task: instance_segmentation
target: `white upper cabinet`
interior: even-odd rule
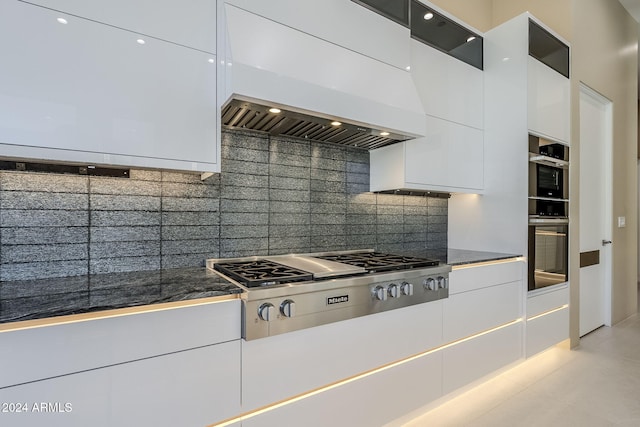
[[[484,149],[483,132],[478,129],[427,116],[426,126],[427,134],[425,138],[406,141],[406,181],[414,186],[422,186],[426,189],[442,187],[441,191],[456,192],[480,192],[483,187],[483,165]]]
[[[371,191],[388,191],[392,190],[479,193],[484,190],[484,79],[482,67],[482,36],[425,4],[412,3],[411,15],[410,74],[424,112],[424,131],[421,137],[390,146],[371,151]],[[445,25],[452,31],[441,31]],[[422,18],[427,15],[431,15],[430,19]]]
[[[219,172],[219,115],[216,105],[216,68],[214,55],[56,11],[17,1],[4,1],[0,7],[0,49],[3,53],[3,65],[0,74],[0,146],[4,156],[21,158],[135,167],[151,167],[204,172]]]
[[[226,0],[227,3],[282,24],[310,35],[404,70],[409,64],[409,29],[389,19],[350,0],[296,0],[295,5],[289,0]],[[328,61],[332,61],[332,57],[324,57]]]
[[[529,133],[569,144],[570,140],[570,54],[568,44],[540,23],[530,17],[527,21],[528,47],[527,51],[528,55],[526,68],[527,82],[527,91],[528,125]]]
[[[558,141],[570,143],[570,80],[536,59],[529,57],[527,73],[528,77],[528,125],[530,133]]]
[[[484,138],[482,130],[470,127],[433,117],[426,116],[426,136],[381,148],[370,152],[371,184],[370,191],[401,190],[419,190],[441,192],[481,193],[484,186]]]
[[[418,41],[411,40],[411,74],[426,114],[436,117],[479,129],[483,129],[483,71]]]
[[[32,0],[31,3],[69,14],[108,24],[113,26],[211,53],[215,53],[216,41],[216,0],[110,0],[106,1],[92,0]]]

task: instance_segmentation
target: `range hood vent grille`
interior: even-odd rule
[[[414,137],[391,132],[387,135],[381,136],[382,130],[342,122],[337,127],[331,124],[332,120],[292,111],[282,109],[280,113],[271,113],[268,106],[234,99],[222,110],[222,125],[230,129],[246,129],[264,132],[274,135],[280,135],[356,147],[368,150],[379,148],[413,138]]]

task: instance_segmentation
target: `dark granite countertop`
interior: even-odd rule
[[[508,259],[523,256],[518,254],[514,254],[491,252],[470,250],[456,249],[448,248],[450,249],[434,250],[427,250],[429,249],[419,250],[403,251],[402,254],[413,256],[438,260],[444,264],[448,264],[452,266],[457,266],[483,262],[495,261],[504,259]]]
[[[0,323],[5,323],[108,310],[231,295],[241,293],[242,289],[224,279],[212,271],[205,268],[181,268],[173,269],[67,277],[44,279],[0,282]],[[513,258],[522,255],[455,249],[437,251],[427,250],[403,252],[407,255],[436,259],[443,263],[455,266]]]
[[[483,262],[494,261],[513,258],[523,256],[520,254],[513,254],[490,252],[469,250],[455,249],[449,248],[447,256],[447,263],[453,266],[463,265]]]
[[[0,323],[4,323],[123,308],[238,294],[242,292],[240,288],[224,279],[213,271],[203,268],[186,268],[79,276],[45,279],[0,282]]]

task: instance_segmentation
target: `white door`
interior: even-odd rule
[[[612,136],[611,117],[612,105],[610,101],[581,83],[580,94],[580,160],[580,204],[579,208],[580,220],[580,274],[579,278],[580,308],[579,332],[582,336],[605,324],[610,324],[611,264],[611,157]]]

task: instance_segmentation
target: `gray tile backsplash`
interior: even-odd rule
[[[447,244],[447,200],[420,196],[400,196],[369,193],[369,155],[365,150],[242,131],[224,131],[222,139],[222,173],[201,181],[199,175],[165,171],[132,170],[128,179],[0,171],[0,281],[33,279],[204,265],[206,258],[370,248],[386,251],[421,249],[445,249]]]

